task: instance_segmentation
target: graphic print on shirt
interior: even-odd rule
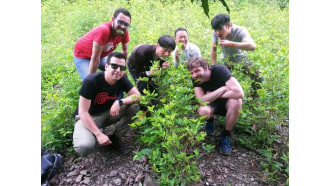
[[[107,92],[102,92],[98,94],[97,95],[95,99],[94,104],[94,105],[99,104],[103,104],[108,100],[115,100],[117,97],[117,95],[113,96],[109,96]]]
[[[116,48],[117,45],[114,45],[113,42],[108,42],[110,43],[105,44],[103,48],[103,51],[106,52],[107,52],[115,48]]]

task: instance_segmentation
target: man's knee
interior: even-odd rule
[[[140,106],[137,104],[131,104],[127,105],[124,105],[122,109],[123,109],[122,112],[122,116],[120,117],[127,117],[131,118],[135,116],[138,111],[140,110]]]
[[[95,145],[95,142],[93,141],[88,141],[86,140],[82,141],[74,140],[74,150],[82,156],[86,156],[87,155],[91,152]]]
[[[95,136],[83,126],[83,125],[80,119],[75,123],[75,127],[73,133],[73,146],[75,151],[81,155],[84,156],[90,153],[90,151],[94,148],[96,141]]]
[[[125,105],[123,108],[123,114],[122,112],[120,120],[117,124],[116,122],[116,129],[115,131],[116,135],[121,136],[125,135],[125,134],[129,127],[128,124],[133,121],[132,120],[133,118],[139,110],[139,105],[137,104],[132,104],[128,105]]]
[[[136,115],[136,114],[139,110],[139,105],[137,104],[130,104],[132,105],[128,105],[127,108],[127,112],[131,114],[132,115]]]
[[[240,111],[242,107],[242,99],[229,99],[227,103],[227,110],[229,110],[229,109],[237,112],[241,112]]]

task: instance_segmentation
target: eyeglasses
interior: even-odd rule
[[[119,19],[115,20],[121,25],[123,25],[128,28],[132,27],[131,26],[128,22],[127,24],[126,22]]]
[[[119,64],[110,63],[111,68],[115,70],[119,67],[120,67],[120,71],[125,71],[126,70],[126,66],[118,65]]]

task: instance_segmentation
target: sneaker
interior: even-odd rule
[[[207,121],[205,125],[205,128],[207,135],[213,135],[214,131],[214,122],[212,119],[211,121]]]
[[[221,135],[220,140],[220,153],[224,155],[229,155],[231,154],[231,150],[230,137],[228,136],[222,137]]]
[[[121,137],[119,137],[116,135],[110,135],[109,137],[112,142],[112,144],[111,144],[116,150],[122,154],[127,154],[132,151],[131,149],[125,146],[120,138]]]

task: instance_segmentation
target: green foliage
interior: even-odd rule
[[[284,8],[290,7],[289,6],[289,0],[278,0],[278,4],[282,11]]]
[[[280,156],[276,153],[274,153],[272,148],[267,148],[269,149],[260,149],[258,152],[266,158],[260,162],[264,169],[263,178],[264,176],[263,182],[269,184],[280,181],[279,180],[279,175],[283,172],[287,174],[289,173],[288,160],[289,162],[289,152],[286,152],[282,154],[280,154]],[[288,181],[288,176],[287,178],[287,183]]]
[[[68,1],[47,0],[42,2],[41,15],[41,108],[42,115],[41,126],[42,146],[59,152],[72,152],[72,134],[74,122],[72,116],[77,106],[79,97],[78,92],[81,82],[73,61],[73,47],[78,38],[94,27],[104,22],[110,21],[114,10],[119,7],[125,7],[131,12],[132,19],[130,31],[129,54],[138,44],[155,44],[160,36],[166,34],[174,36],[174,30],[179,27],[187,28],[189,35],[189,41],[198,45],[204,58],[210,61],[210,51],[212,30],[210,23],[212,17],[221,12],[226,14],[226,7],[218,1],[208,1],[209,18],[201,11],[202,1],[153,1],[139,0],[121,1],[117,0],[107,1],[88,1],[84,0]],[[241,115],[235,127],[234,143],[259,152],[265,157],[262,164],[269,178],[266,182],[270,184],[281,183],[285,181],[279,177],[284,174],[288,178],[288,149],[275,146],[277,140],[284,140],[277,130],[283,126],[288,126],[289,72],[289,18],[288,0],[235,0],[226,2],[231,9],[230,15],[232,23],[245,26],[258,46],[254,52],[247,52],[250,60],[254,63],[254,68],[261,70],[264,80],[259,91],[260,99],[256,100],[251,97],[251,81],[248,76],[242,73],[239,65],[232,73],[240,81],[245,93]],[[203,123],[201,119],[197,117],[196,109],[198,104],[193,95],[189,74],[183,65],[175,69],[161,70],[154,81],[159,83],[160,89],[157,94],[148,93],[142,99],[141,103],[147,105],[152,117],[145,117],[141,110],[137,116],[137,120],[132,126],[137,127],[140,132],[141,144],[145,146],[144,150],[137,152],[135,158],[148,156],[161,183],[173,184],[183,180],[187,183],[197,179],[198,171],[194,165],[196,160],[200,155],[200,150],[195,146],[203,140],[205,133],[199,132]],[[155,107],[150,104],[150,98],[160,102]],[[204,150],[211,151],[213,146],[202,145]],[[171,158],[175,155],[180,155],[180,158]],[[116,51],[122,50],[120,44]],[[276,153],[278,158],[273,158]],[[219,119],[223,124],[223,118]]]
[[[199,156],[200,150],[195,146],[202,141],[206,135],[205,132],[200,132],[203,125],[203,119],[195,117],[198,105],[195,99],[189,72],[181,65],[176,70],[172,61],[171,68],[158,70],[152,80],[158,85],[158,94],[145,91],[146,95],[142,97],[141,103],[148,107],[148,111],[144,112],[140,111],[136,117],[137,121],[130,126],[136,127],[141,133],[141,138],[143,149],[135,154],[134,160],[147,156],[152,167],[158,178],[158,182],[162,185],[188,185],[199,179],[199,171],[196,166],[196,161]],[[215,147],[210,145],[205,145],[204,149],[210,151]],[[158,102],[158,105],[151,105],[151,102]],[[155,69],[158,64],[154,64]]]

